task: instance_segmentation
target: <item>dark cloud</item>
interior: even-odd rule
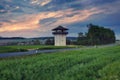
[[[5,9],[1,4],[0,6],[0,10],[1,10]]]
[[[51,21],[52,22],[56,21],[56,18],[47,18],[40,21],[41,24],[44,24]]]
[[[112,3],[117,1],[119,0],[92,0],[91,3],[92,4],[96,5],[95,6],[99,5],[103,5],[108,3]]]
[[[72,2],[75,2],[77,0],[52,0],[51,3],[52,4],[58,5],[58,6],[62,4],[68,3],[68,4]]]

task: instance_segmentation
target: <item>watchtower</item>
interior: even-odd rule
[[[55,46],[66,46],[66,35],[69,33],[67,31],[68,29],[61,26],[57,26],[59,27],[52,29],[53,33],[52,33],[54,36],[55,41],[54,39],[55,42],[54,43]]]

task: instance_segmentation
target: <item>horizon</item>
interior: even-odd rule
[[[67,36],[72,36],[77,37],[79,32],[87,32],[87,28],[86,26],[90,23],[112,29],[115,33],[116,35],[116,39],[119,39],[120,41],[120,22],[119,24],[120,18],[120,7],[119,9],[120,1],[118,0],[105,0],[107,1],[102,0],[98,1],[94,0],[91,1],[85,0],[44,0],[1,0],[0,3],[0,36],[3,37],[23,37],[27,38],[40,37],[48,37],[53,36],[51,30],[56,27],[60,25],[61,25],[68,28],[69,30],[69,35]]]

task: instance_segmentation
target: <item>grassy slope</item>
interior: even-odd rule
[[[47,54],[43,54],[26,57],[11,59],[4,59],[0,61],[0,80],[119,80],[120,72],[120,46],[116,46],[118,47],[101,48],[91,49],[86,49],[75,51],[68,51],[60,53]]]

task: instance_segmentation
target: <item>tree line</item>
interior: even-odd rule
[[[101,27],[97,25],[90,24],[86,27],[88,27],[88,32],[84,34],[83,33],[79,33],[78,40],[77,39],[77,44],[82,45],[99,45],[106,44],[115,43],[115,39],[116,41],[115,36],[115,35],[114,31],[108,28]]]

